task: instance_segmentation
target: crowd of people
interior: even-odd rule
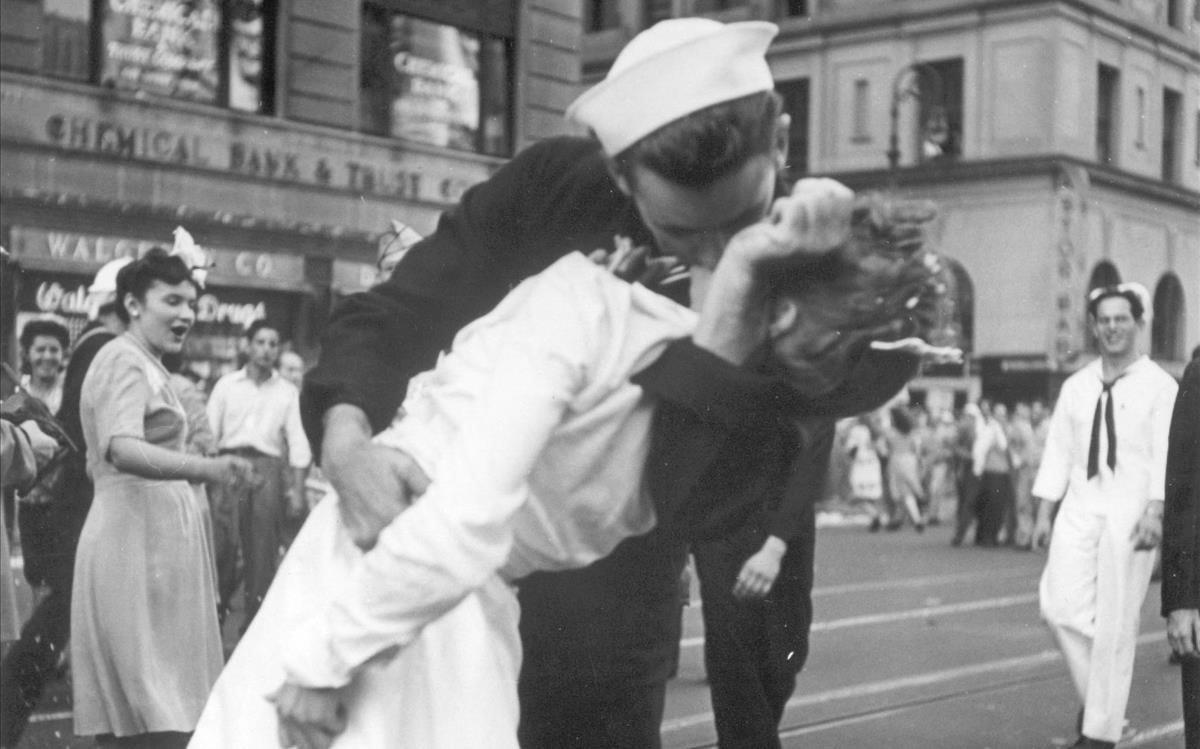
[[[788,124],[765,57],[775,25],[692,18],[664,21],[637,36],[567,114],[592,137],[552,139],[526,149],[444,215],[434,233],[419,241],[399,224],[381,242],[381,284],[335,307],[314,369],[280,359],[281,331],[262,320],[245,330],[245,362],[204,393],[179,372],[205,264],[193,247],[159,248],[101,269],[92,287],[93,315],[56,383],[68,342],[43,325],[29,334],[27,395],[55,400],[68,457],[47,492],[54,553],[40,602],[4,658],[0,744],[14,747],[46,681],[69,651],[76,732],[117,747],[339,746],[658,747],[666,686],[679,653],[679,580],[690,548],[704,599],[705,656],[721,747],[779,747],[778,725],[808,651],[816,506],[833,455],[845,455],[855,498],[871,504],[875,529],[948,520],[943,504],[955,501],[959,542],[973,523],[977,545],[1042,543],[1051,503],[1082,525],[1079,497],[1106,497],[1110,482],[1142,482],[1121,521],[1136,525],[1136,549],[1099,556],[1138,559],[1118,584],[1122,614],[1141,591],[1142,549],[1162,533],[1163,481],[1138,467],[1158,463],[1163,404],[1155,400],[1152,448],[1139,447],[1124,410],[1115,428],[1111,402],[1147,376],[1162,399],[1175,393],[1126,348],[1087,371],[1079,400],[1097,403],[1091,438],[1108,460],[1080,480],[1071,448],[1079,419],[999,404],[968,406],[957,420],[889,403],[926,361],[960,354],[926,344],[945,288],[940,260],[923,242],[932,205],[851,191],[830,179],[784,180]],[[1065,651],[1084,704],[1077,747],[1107,746],[1124,713],[1121,685],[1095,665],[1118,658],[1129,616],[1109,628],[1074,626],[1087,604],[1054,592],[1085,566],[1086,543],[1055,532],[1042,587],[1042,612]],[[1098,336],[1143,322],[1128,293],[1088,300]],[[1172,644],[1196,657],[1197,624],[1185,596],[1171,602]],[[221,627],[240,586],[246,614],[234,652],[222,651]],[[26,463],[40,430],[24,421],[21,435],[5,431],[5,460]],[[304,489],[314,459],[335,491],[309,507]],[[293,539],[286,520],[308,515]]]
[[[1045,444],[1051,414],[1042,400],[1016,402],[1010,411],[1006,403],[983,400],[967,403],[956,413],[949,409],[929,410],[922,404],[909,403],[902,395],[901,401],[839,423],[825,500],[829,508],[846,508],[853,514],[867,516],[870,531],[899,530],[908,523],[920,533],[929,525],[954,524],[953,545],[961,545],[973,531],[972,541],[978,546],[1008,546],[1023,550],[1032,550],[1032,534],[1038,506],[1031,491]]]

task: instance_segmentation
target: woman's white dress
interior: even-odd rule
[[[341,528],[333,495],[318,504],[290,549],[259,612],[221,676],[193,737],[192,747],[274,746],[277,720],[266,696],[286,680],[306,686],[348,688],[348,727],[334,747],[515,747],[518,711],[516,682],[520,667],[519,609],[510,583],[534,571],[584,566],[609,553],[623,538],[649,531],[655,523],[652,506],[642,491],[642,471],[649,444],[651,403],[629,376],[654,360],[669,341],[689,335],[696,321],[692,312],[638,285],[626,284],[574,252],[518,287],[489,314],[465,328],[435,369],[413,380],[403,407],[404,417],[376,439],[410,453],[433,480],[428,491],[386,528],[371,552],[360,554]]]

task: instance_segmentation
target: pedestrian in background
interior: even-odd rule
[[[278,368],[280,375],[299,389],[301,387],[305,370],[305,363],[302,357],[294,351],[289,349],[285,349],[279,354]]]
[[[0,420],[0,489],[27,489],[35,481],[40,470],[59,450],[58,442],[45,434],[36,422],[31,420],[18,424],[5,418]],[[0,643],[6,644],[18,638],[19,617],[6,530],[0,515]],[[0,737],[0,746],[8,747],[16,744]]]
[[[1083,708],[1077,747],[1113,747],[1122,735],[1133,670],[1141,607],[1148,589],[1155,556],[1153,551],[1161,539],[1168,433],[1177,387],[1175,380],[1138,350],[1138,337],[1145,327],[1150,294],[1138,283],[1097,288],[1088,297],[1087,312],[1101,356],[1065,380],[1052,416],[1044,455],[1032,492],[1042,500],[1033,540],[1040,547],[1049,539],[1049,551],[1039,590],[1041,613],[1062,652]],[[1051,535],[1051,508],[1060,504]]]
[[[978,539],[978,505],[979,481],[975,472],[974,447],[982,419],[982,411],[976,403],[967,403],[957,421],[953,452],[957,494],[956,529],[951,542],[953,546],[959,546],[964,540],[967,532],[972,526],[976,527],[976,538]]]
[[[25,579],[40,597],[47,593],[52,581],[54,564],[61,544],[53,503],[56,481],[49,477],[45,481],[34,484],[27,492],[19,494],[16,521],[20,539]],[[23,372],[19,385],[23,392],[44,404],[52,415],[58,415],[62,404],[64,363],[70,342],[69,331],[63,324],[51,319],[33,319],[26,323],[19,337]]]
[[[1011,460],[1006,429],[1007,410],[1003,403],[996,403],[981,408],[982,419],[972,449],[974,473],[978,480],[977,511],[978,520],[975,542],[977,546],[993,547],[998,545],[1006,514],[1011,512],[1012,494]]]
[[[920,447],[917,440],[916,425],[911,411],[906,406],[894,406],[883,413],[887,421],[883,434],[889,457],[887,463],[886,478],[892,499],[898,508],[892,523],[897,527],[903,523],[903,518],[907,515],[917,533],[925,530],[925,519],[919,506],[926,500],[919,455]]]
[[[953,413],[949,410],[941,410],[935,415],[931,432],[929,456],[929,493],[931,510],[929,516],[929,522],[953,521],[953,513],[958,499],[955,476],[955,467],[954,446],[956,435],[956,427]]]
[[[853,501],[856,505],[867,508],[871,516],[869,528],[872,532],[877,531],[886,523],[890,522],[883,505],[883,480],[880,463],[875,448],[875,439],[869,415],[863,415],[858,417],[848,432],[845,445],[846,452],[850,459],[849,480]]]
[[[244,610],[243,633],[254,616],[274,576],[283,539],[284,521],[288,513],[302,514],[305,503],[305,483],[312,456],[299,414],[299,390],[276,370],[280,341],[279,331],[272,323],[259,319],[244,331],[249,350],[246,366],[222,377],[214,386],[206,407],[219,454],[243,457],[253,465],[257,482],[214,491],[213,518],[222,611],[227,615],[237,588],[236,557],[239,542],[243,561]]]
[[[1032,532],[1035,519],[1035,511],[1032,493],[1033,482],[1039,462],[1035,454],[1037,448],[1032,421],[1032,410],[1026,402],[1016,404],[1008,429],[1009,449],[1012,460],[1013,508],[1006,523],[1005,531],[1009,545],[1026,550],[1031,549]]]
[[[80,534],[93,500],[93,483],[87,472],[84,436],[80,418],[80,403],[83,381],[92,362],[101,348],[125,331],[125,323],[116,312],[116,277],[119,270],[131,261],[128,257],[108,262],[98,270],[88,290],[88,323],[75,343],[63,379],[63,396],[59,419],[67,435],[79,449],[66,457],[57,496],[51,498],[57,515],[52,523],[59,533],[47,593],[36,606],[22,629],[20,638],[6,654],[0,668],[0,746],[15,746],[23,733],[30,715],[40,699],[47,681],[55,675],[64,655],[71,629],[71,604],[76,550]]]
[[[1169,434],[1165,484],[1165,508],[1163,526],[1161,613],[1167,620],[1167,636],[1173,652],[1180,660],[1185,742],[1186,749],[1200,749],[1200,349],[1198,347],[1184,372],[1174,409]]]
[[[44,403],[52,414],[57,415],[61,406],[63,391],[63,374],[71,336],[65,325],[53,319],[33,319],[26,323],[20,334],[19,341],[22,360],[22,376],[20,382],[21,389]]]
[[[389,229],[382,234],[378,240],[376,283],[382,283],[388,280],[397,265],[407,252],[423,238],[419,233],[410,226],[398,220],[392,220]]]
[[[187,426],[185,409],[170,384],[161,356],[179,351],[195,319],[196,286],[186,263],[157,247],[117,273],[117,312],[128,328],[98,352],[83,382],[80,411],[89,472],[95,483],[95,497],[81,533],[76,561],[71,618],[71,646],[75,731],[112,746],[184,747],[223,662],[216,612],[212,563],[202,521],[190,482],[210,482],[231,488],[249,482],[253,467],[237,457],[207,458],[186,454]]]

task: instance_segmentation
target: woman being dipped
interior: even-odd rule
[[[117,312],[129,329],[99,351],[84,380],[81,399],[81,420],[87,448],[87,468],[95,484],[95,497],[79,540],[72,605],[71,653],[74,679],[75,733],[96,736],[100,745],[169,747],[185,745],[223,663],[211,563],[203,521],[188,481],[235,485],[251,480],[251,464],[235,456],[209,458],[186,453],[187,423],[184,408],[170,386],[162,355],[179,352],[195,318],[196,286],[184,261],[157,247],[120,270],[117,279]]]

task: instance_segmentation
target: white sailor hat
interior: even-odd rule
[[[710,106],[774,88],[774,82],[764,54],[779,28],[773,23],[757,21],[725,24],[707,18],[681,18],[661,21],[632,39],[616,58],[605,79],[581,95],[568,108],[566,117],[592,129],[607,154],[613,157],[647,135],[676,120]]]

